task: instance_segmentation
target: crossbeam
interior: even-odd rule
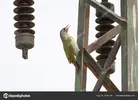
[[[88,46],[88,52],[90,53],[99,48],[105,43],[107,42],[114,37],[119,33],[120,33],[121,27],[119,24],[118,26],[117,26],[106,33],[95,41]]]
[[[119,16],[111,10],[106,7],[95,0],[85,0],[85,2],[89,4],[95,8],[99,10],[102,10],[100,11],[107,13],[104,15],[110,18],[119,24],[122,25],[126,23],[126,19],[123,18]]]

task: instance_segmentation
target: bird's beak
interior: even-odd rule
[[[67,32],[70,26],[69,24],[65,27],[65,28]]]

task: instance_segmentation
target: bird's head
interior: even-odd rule
[[[62,28],[60,32],[60,36],[63,41],[64,37],[65,39],[68,34],[68,30],[70,26],[70,25],[65,26],[67,27]]]

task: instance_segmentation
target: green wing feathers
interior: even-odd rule
[[[68,42],[63,44],[65,53],[67,58],[70,64],[71,63],[75,64],[76,63],[76,59],[75,58],[73,48],[70,43],[72,38],[68,38],[66,42]]]

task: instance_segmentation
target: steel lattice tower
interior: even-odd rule
[[[107,4],[108,0],[100,0],[103,2],[101,3],[100,3],[95,0],[79,0],[78,19],[77,43],[79,47],[80,51],[78,57],[77,55],[77,60],[81,66],[81,70],[78,72],[76,70],[75,83],[75,91],[86,91],[86,80],[87,68],[89,68],[96,77],[98,79],[93,91],[100,91],[101,86],[103,85],[107,91],[119,91],[119,90],[111,80],[109,76],[108,77],[107,72],[113,68],[112,63],[113,65],[115,58],[116,60],[116,55],[120,47],[121,47],[121,51],[122,67],[121,65],[122,71],[122,90],[120,91],[138,91],[138,78],[137,80],[138,72],[137,74],[138,68],[138,60],[137,62],[138,56],[138,33],[137,35],[138,29],[138,5],[137,0],[120,0],[121,6],[121,16],[117,15],[109,6],[104,3],[106,2]],[[99,29],[102,35],[98,36],[97,40],[92,43],[89,46],[88,43],[89,23],[90,6],[95,7],[96,11],[100,12],[104,14],[104,18],[103,16],[100,20],[101,15],[97,15],[100,21],[97,23],[101,24],[100,27],[103,27],[103,23],[104,24],[104,28],[107,28],[106,32],[104,31],[103,33],[103,28]],[[102,66],[97,63],[90,54],[93,51],[98,49],[108,42],[109,40],[113,39],[117,34],[118,36],[114,43],[112,43],[112,47],[108,53],[108,55],[104,61],[105,61],[103,65]],[[119,24],[115,27],[110,27],[112,22],[116,22]],[[108,27],[105,27],[107,25],[108,23]],[[83,35],[79,35],[82,34],[83,32]],[[84,61],[85,58],[85,63]]]

